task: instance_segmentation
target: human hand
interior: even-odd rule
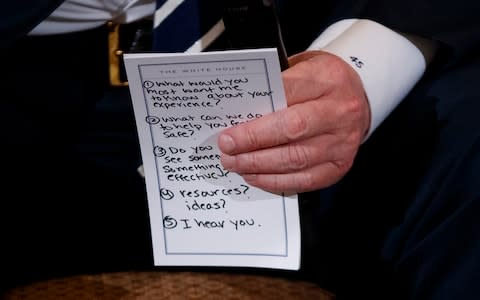
[[[353,68],[337,56],[321,51],[306,51],[291,57],[289,61],[291,67],[282,73],[288,107],[249,122],[226,129],[219,135],[218,144],[222,153],[221,161],[225,169],[240,174],[247,183],[270,192],[292,194],[323,188],[333,184],[342,178],[351,167],[359,147],[367,132],[370,122],[370,108],[360,78]]]

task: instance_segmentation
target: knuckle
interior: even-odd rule
[[[358,148],[362,141],[364,136],[364,132],[362,130],[358,129],[359,130],[355,130],[351,133],[347,139],[347,143],[353,148],[349,151],[352,152],[356,152],[356,151]]]
[[[311,172],[304,172],[299,176],[297,184],[300,190],[304,191],[308,191],[314,189],[317,183],[315,180],[315,178]]]
[[[259,140],[257,135],[252,129],[248,129],[245,131],[245,135],[247,140],[248,145],[253,148],[257,148],[261,145],[259,145]]]
[[[347,98],[343,103],[342,108],[342,114],[347,115],[351,117],[353,117],[354,120],[359,119],[363,112],[365,107],[362,98],[356,95],[354,95]]]
[[[281,180],[280,180],[279,176],[275,175],[277,176],[273,176],[272,186],[273,190],[277,190],[280,191],[284,189],[284,185],[283,185]]]
[[[270,189],[272,191],[278,192],[281,193],[291,190],[293,180],[289,180],[283,175],[273,175],[271,182]]]
[[[288,113],[284,115],[282,122],[284,126],[286,137],[290,140],[294,140],[305,135],[308,129],[308,125],[306,120],[305,120],[297,109],[291,109]]]
[[[348,65],[341,58],[333,55],[329,61],[329,68],[330,68],[337,79],[341,79],[348,78],[350,75],[350,70]]]
[[[341,175],[346,174],[353,164],[353,159],[341,159],[333,162]]]
[[[358,150],[358,148],[362,142],[364,135],[361,129],[356,127],[357,128],[352,129],[345,133],[342,137],[342,150],[338,152],[338,156],[343,157],[353,157]]]
[[[284,160],[288,162],[289,169],[292,170],[300,170],[305,168],[308,167],[309,163],[309,156],[305,148],[299,145],[292,145],[287,148],[287,149]]]
[[[252,153],[246,154],[244,157],[245,166],[247,169],[246,171],[254,172],[259,170],[260,165],[259,164],[259,159],[256,153],[254,152]]]

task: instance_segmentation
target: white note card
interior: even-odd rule
[[[263,49],[208,52],[196,54],[170,53],[126,54],[124,58],[140,142],[145,176],[152,234],[154,261],[155,266],[209,266],[254,267],[297,270],[300,263],[300,226],[297,195],[286,196],[269,193],[249,185],[238,175],[224,169],[220,162],[220,152],[217,145],[218,134],[225,128],[250,121],[286,107],[286,102],[276,49]]]

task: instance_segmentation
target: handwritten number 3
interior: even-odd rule
[[[363,62],[359,59],[357,57],[351,56],[350,57],[351,60],[357,68],[362,68],[364,66],[364,62]]]

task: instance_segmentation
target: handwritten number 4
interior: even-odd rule
[[[364,62],[362,62],[359,58],[352,56],[350,56],[351,61],[352,61],[357,68],[362,68],[364,66]]]

